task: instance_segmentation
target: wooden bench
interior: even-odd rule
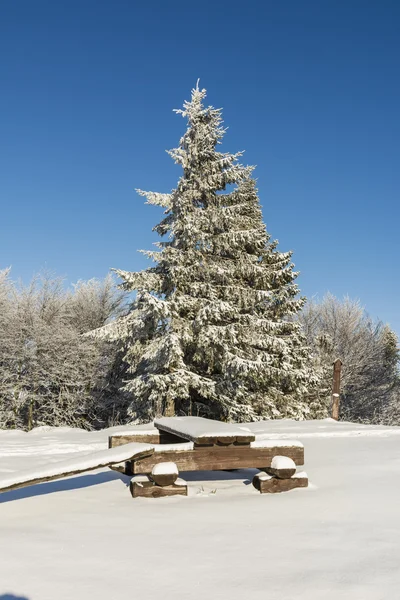
[[[8,491],[39,483],[52,481],[58,479],[105,467],[110,467],[126,461],[129,463],[139,458],[148,457],[154,453],[154,447],[148,444],[138,443],[130,443],[119,447],[113,448],[106,450],[95,451],[72,457],[66,460],[58,461],[39,468],[35,470],[28,470],[22,471],[0,478],[0,492]]]

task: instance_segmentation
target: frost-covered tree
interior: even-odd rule
[[[325,407],[327,417],[330,413],[330,400],[332,384],[332,362],[339,357],[343,363],[341,382],[341,406],[340,415],[342,419],[353,421],[374,422],[400,422],[398,416],[400,412],[398,408],[399,386],[399,353],[397,336],[388,326],[379,321],[375,321],[369,317],[360,303],[347,297],[341,300],[328,293],[320,302],[310,301],[298,315],[315,360],[322,373],[319,385],[319,396]]]
[[[16,285],[10,278],[10,273],[8,269],[0,272],[0,428],[20,428],[29,429],[38,425],[69,425],[91,427],[107,424],[110,420],[115,421],[123,410],[123,396],[116,393],[116,385],[113,379],[118,376],[119,363],[117,351],[111,346],[81,335],[93,326],[102,326],[120,312],[124,299],[123,294],[113,286],[109,275],[104,281],[79,282],[72,293],[64,288],[62,280],[46,273],[36,276],[29,285]]]
[[[110,274],[101,280],[94,278],[87,281],[80,280],[75,284],[73,284],[73,292],[69,294],[67,308],[68,321],[78,332],[82,333],[95,329],[102,326],[110,320],[122,315],[126,312],[127,307],[125,303],[127,294],[116,288],[113,276]]]
[[[183,109],[176,111],[187,119],[188,127],[177,148],[168,152],[184,171],[176,188],[169,194],[138,191],[148,202],[165,208],[165,218],[153,229],[166,239],[157,243],[158,250],[146,253],[156,264],[140,272],[115,271],[123,280],[122,288],[138,293],[129,315],[98,331],[95,335],[120,339],[124,345],[130,376],[125,388],[133,395],[129,413],[133,418],[146,421],[157,415],[192,414],[225,419],[256,419],[287,416],[303,418],[311,413],[306,399],[309,389],[317,379],[310,369],[309,355],[298,323],[292,318],[303,306],[304,300],[299,297],[290,252],[280,253],[266,230],[251,168],[239,163],[242,153],[224,153],[216,150],[226,132],[222,126],[221,110],[204,106],[205,91],[197,87]]]

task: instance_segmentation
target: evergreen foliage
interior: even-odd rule
[[[308,399],[309,388],[318,381],[310,366],[310,359],[299,324],[293,317],[303,306],[305,300],[299,297],[290,252],[281,253],[266,231],[251,167],[240,165],[241,153],[224,153],[217,150],[225,132],[222,126],[221,110],[204,106],[205,91],[195,87],[191,98],[178,113],[187,119],[188,127],[178,147],[168,152],[184,171],[176,188],[169,194],[138,191],[151,204],[165,207],[165,218],[153,229],[166,240],[157,243],[158,250],[144,253],[156,263],[142,272],[115,271],[123,280],[122,288],[138,292],[129,315],[94,332],[96,336],[119,340],[125,348],[130,377],[125,386],[132,396],[129,412],[133,419],[148,421],[158,415],[191,414],[230,420],[252,420],[275,417],[303,418],[311,415]]]

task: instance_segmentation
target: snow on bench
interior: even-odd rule
[[[294,461],[290,458],[286,456],[281,456],[277,455],[272,459],[270,467],[266,468],[267,474],[277,477],[280,479],[286,479],[290,478],[295,475],[296,469],[296,465]]]
[[[255,475],[256,478],[261,481],[268,481],[274,478],[274,476],[270,475],[265,472],[260,472]],[[304,471],[300,471],[302,472],[294,473],[296,474],[288,479],[308,479],[308,474]]]
[[[163,462],[155,465],[152,470],[152,475],[157,475],[174,474],[178,475],[179,473],[177,466],[174,462]]]
[[[304,446],[301,442],[296,440],[282,439],[261,439],[263,440],[258,440],[251,442],[250,446],[253,448],[266,448],[291,447],[304,448]]]
[[[210,445],[218,443],[223,444],[230,444],[235,443],[248,444],[255,440],[255,435],[245,428],[234,424],[221,422],[199,417],[192,417],[163,417],[155,420],[154,424],[158,429],[193,442],[199,445]]]
[[[166,486],[173,485],[178,477],[179,473],[176,463],[172,462],[162,462],[155,465],[154,466],[151,473],[151,480],[156,484],[160,486]]]
[[[154,448],[150,444],[134,443],[130,443],[110,449],[83,454],[79,456],[75,456],[70,459],[56,462],[35,470],[26,470],[15,473],[6,477],[0,478],[0,492],[8,491],[26,486],[53,480],[105,467],[138,458],[150,456],[154,452]]]

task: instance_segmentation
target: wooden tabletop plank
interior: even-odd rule
[[[227,423],[199,417],[192,417],[163,417],[155,420],[154,424],[159,430],[164,431],[193,442],[198,445],[212,445],[217,444],[226,445],[238,443],[241,444],[248,444],[255,440],[255,435],[244,427],[238,426],[237,424]]]

